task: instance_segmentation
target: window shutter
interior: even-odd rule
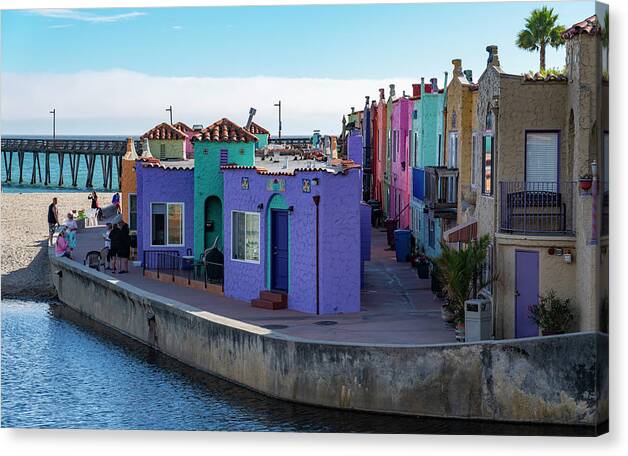
[[[558,133],[538,132],[526,134],[526,182],[532,183],[543,182],[557,183],[558,177]]]

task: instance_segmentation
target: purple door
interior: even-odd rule
[[[273,210],[271,212],[271,289],[283,291],[288,291],[288,265],[289,257],[288,234],[288,211],[284,210]]]
[[[516,257],[515,272],[515,338],[538,336],[538,326],[529,318],[529,307],[538,302],[539,292],[539,254],[535,251],[527,251],[517,250],[515,253]]]

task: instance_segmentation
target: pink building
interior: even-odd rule
[[[410,227],[410,174],[409,151],[409,138],[412,121],[412,113],[413,103],[406,95],[394,101],[392,110],[391,121],[392,127],[391,136],[391,173],[390,186],[391,188],[389,218],[399,218],[398,227],[403,229]]]

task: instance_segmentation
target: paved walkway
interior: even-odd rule
[[[112,278],[126,282],[144,290],[167,297],[215,314],[263,327],[285,334],[315,340],[377,344],[430,344],[455,342],[454,330],[442,320],[440,314],[441,302],[435,299],[431,293],[429,280],[420,280],[408,263],[396,263],[393,251],[386,251],[386,235],[378,230],[372,230],[372,260],[365,264],[365,288],[362,292],[362,311],[358,313],[318,316],[290,310],[269,310],[253,308],[250,303],[143,277],[141,269],[130,267],[130,274],[111,274]],[[103,245],[102,234],[104,227],[89,227],[78,233],[78,248],[74,255],[77,261],[82,261],[88,251],[101,249]]]

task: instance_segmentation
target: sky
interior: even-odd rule
[[[277,109],[273,104],[282,99],[282,134],[310,134],[315,128],[331,134],[339,132],[341,117],[353,106],[362,110],[365,94],[375,98],[380,88],[395,82],[397,95],[411,91],[411,84],[437,76],[442,87],[444,71],[451,71],[451,59],[462,58],[464,69],[472,69],[475,80],[486,67],[486,45],[498,44],[501,66],[508,73],[519,74],[538,67],[538,54],[518,49],[513,42],[531,10],[547,3],[557,11],[560,23],[568,26],[595,13],[593,1],[554,2],[442,3],[241,7],[196,7],[101,9],[49,9],[1,11],[1,102],[3,134],[48,134],[51,129],[51,108],[57,112],[57,134],[106,134],[139,135],[154,125],[169,119],[165,107],[173,106],[174,121],[206,125],[225,116],[240,124],[246,123],[249,107],[257,108],[256,122],[277,134]],[[564,67],[564,49],[547,51],[548,67]]]

